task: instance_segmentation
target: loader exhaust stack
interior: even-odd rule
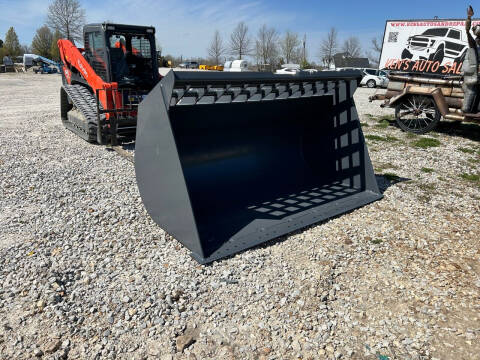
[[[192,256],[200,263],[207,263],[235,253],[296,230],[365,205],[381,198],[352,97],[361,75],[358,71],[329,72],[298,76],[257,73],[228,73],[178,72],[170,71],[140,104],[136,137],[135,170],[140,194],[147,210],[155,222],[172,235],[192,252]]]

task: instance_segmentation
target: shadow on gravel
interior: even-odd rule
[[[387,174],[383,174],[375,175],[377,183],[379,189],[382,194],[390,187],[398,183],[409,181],[412,179],[400,177],[394,174],[385,173]]]
[[[438,125],[432,132],[437,133],[443,134],[451,136],[456,136],[468,139],[474,141],[480,142],[480,124],[452,121],[448,121],[442,120]],[[394,119],[383,118],[379,118],[381,124],[382,123],[389,124],[385,127],[391,128],[395,128],[401,130],[400,128]]]
[[[441,121],[438,125],[434,132],[445,134],[451,136],[456,136],[465,138],[474,141],[480,142],[480,125],[474,123],[454,122],[445,121]]]
[[[341,217],[350,213],[358,209],[354,209],[345,213],[327,219],[298,230],[292,232],[266,242],[248,249],[246,249],[237,253],[213,262],[203,265],[208,267],[218,262],[228,261],[228,260],[233,258],[239,254],[242,254],[249,251],[253,251],[256,249],[260,249],[267,248],[276,244],[282,243],[289,238],[309,231],[310,229],[315,227],[326,223],[334,219]],[[378,186],[382,194],[390,187],[398,183],[409,181],[412,179],[397,176],[393,174],[387,174],[381,175],[375,175]],[[218,282],[224,282],[228,284],[237,282],[232,282],[228,279],[220,278]]]

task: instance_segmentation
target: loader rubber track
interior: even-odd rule
[[[79,85],[63,85],[63,88],[67,94],[73,105],[73,109],[68,112],[68,118],[63,120],[65,127],[87,141],[93,143],[97,142],[97,103],[95,98],[86,87]]]

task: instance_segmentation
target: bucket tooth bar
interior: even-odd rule
[[[294,231],[355,209],[382,198],[377,185],[353,99],[353,94],[361,78],[358,71],[332,72],[296,76],[255,73],[211,73],[170,71],[139,106],[136,140],[135,169],[140,194],[148,212],[155,222],[189,249],[193,258],[200,263],[208,263],[231,255]]]

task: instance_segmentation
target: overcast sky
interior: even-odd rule
[[[251,0],[238,1],[228,0],[164,0],[160,1],[148,0],[79,0],[86,10],[87,22],[102,22],[106,20],[121,23],[156,26],[157,37],[163,49],[163,54],[181,55],[185,58],[196,56],[206,56],[206,49],[214,31],[218,28],[227,40],[231,31],[239,21],[246,21],[252,36],[263,23],[274,27],[282,33],[289,29],[307,35],[307,44],[310,60],[319,61],[316,57],[320,41],[332,26],[336,27],[342,40],[353,35],[359,37],[365,50],[369,50],[372,37],[382,37],[386,19],[428,19],[437,16],[441,18],[465,18],[467,3],[442,0],[364,1],[292,1],[270,0],[259,1]],[[4,39],[5,34],[10,26],[14,26],[22,44],[30,44],[36,29],[44,24],[49,0],[0,0],[0,38]],[[477,12],[480,17],[480,4]]]

